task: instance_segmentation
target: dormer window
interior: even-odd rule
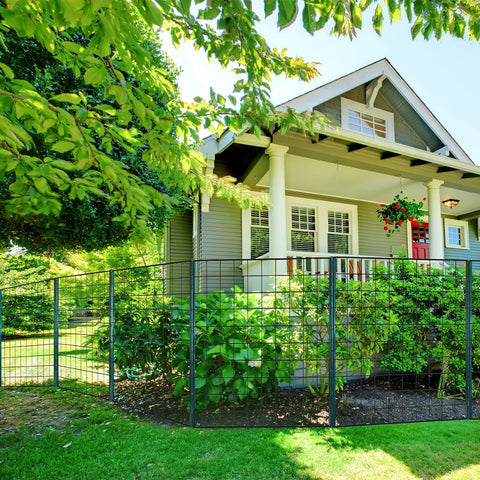
[[[392,141],[394,141],[394,122],[393,113],[373,107],[369,109],[366,105],[341,97],[342,123],[342,128],[355,132]]]

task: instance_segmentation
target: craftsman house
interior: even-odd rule
[[[331,121],[330,126],[319,130],[314,138],[292,131],[259,138],[246,131],[238,135],[227,132],[219,139],[211,137],[205,140],[201,149],[208,161],[208,169],[219,176],[232,175],[254,191],[270,193],[270,208],[261,210],[252,208],[243,211],[234,203],[203,195],[194,211],[176,217],[170,224],[166,238],[167,261],[236,259],[218,266],[213,262],[204,267],[204,275],[216,275],[222,267],[222,278],[232,277],[230,281],[219,280],[219,286],[242,283],[249,290],[257,290],[266,286],[258,279],[260,274],[283,274],[298,266],[317,274],[328,269],[327,257],[336,256],[343,259],[338,268],[359,277],[367,271],[369,259],[388,258],[403,254],[411,258],[434,259],[480,259],[479,225],[480,207],[480,170],[386,59],[374,63],[289,101],[277,108],[321,112]],[[388,203],[401,192],[410,199],[425,200],[424,208],[429,214],[419,222],[406,222],[392,237],[387,237],[376,213],[381,203]],[[260,259],[287,258],[282,264],[276,263],[268,273]]]

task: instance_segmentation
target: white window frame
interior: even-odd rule
[[[394,114],[390,112],[374,107],[369,108],[364,104],[342,97],[341,98],[341,124],[343,129],[351,131],[348,124],[348,111],[353,110],[363,114],[370,115],[384,120],[386,125],[386,137],[384,138],[373,135],[369,135],[361,132],[355,132],[355,133],[382,140],[386,140],[394,142]]]
[[[197,237],[198,233],[198,213],[199,209],[198,204],[194,204],[193,207],[192,220],[193,224],[192,233],[192,239],[194,239]]]
[[[445,218],[444,221],[445,248],[465,249],[469,249],[469,225],[467,221],[456,220],[454,219]],[[457,245],[449,243],[449,239],[448,230],[449,227],[459,228],[461,231],[461,235],[463,239],[463,245]]]
[[[351,238],[349,255],[359,255],[358,210],[356,205],[310,199],[297,197],[287,196],[286,201],[287,229],[287,250],[289,254],[294,253],[291,249],[291,206],[298,206],[314,208],[316,217],[316,238],[315,253],[321,255],[332,255],[328,253],[328,211],[336,211],[349,213],[350,217],[351,227],[350,239]],[[244,259],[250,259],[251,237],[251,209],[249,208],[242,211],[242,255]],[[294,252],[300,254],[309,252]],[[265,256],[269,256],[268,252]]]

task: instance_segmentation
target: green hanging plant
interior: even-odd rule
[[[418,220],[422,217],[428,214],[428,212],[422,209],[425,198],[421,201],[418,202],[414,199],[410,200],[400,192],[401,193],[396,195],[390,204],[381,204],[379,209],[377,211],[377,216],[381,222],[385,224],[384,229],[387,233],[387,237],[389,237],[403,225],[407,220],[413,222],[419,223]]]

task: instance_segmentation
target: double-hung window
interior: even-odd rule
[[[295,251],[314,252],[316,249],[316,209],[307,207],[297,206],[291,206],[291,249]]]
[[[341,97],[341,106],[342,128],[355,132],[392,141],[394,141],[394,118],[393,113],[373,107],[369,109],[366,105]]]
[[[351,235],[350,216],[349,212],[347,212],[328,210],[328,253],[339,254],[349,254],[351,250],[350,246],[351,244],[350,233]]]
[[[445,219],[445,246],[448,248],[457,248],[468,249],[469,247],[468,222],[464,221],[449,219]]]
[[[250,213],[250,258],[257,258],[269,252],[269,211],[267,208],[261,209],[255,208],[251,208]]]

